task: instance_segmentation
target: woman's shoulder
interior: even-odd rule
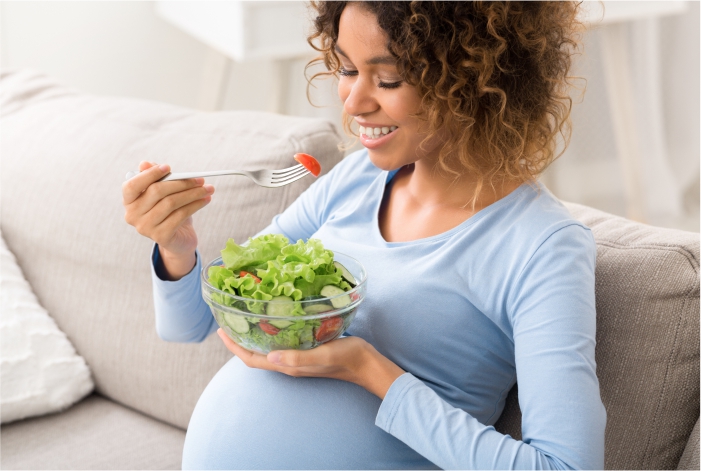
[[[513,240],[517,240],[524,250],[533,253],[540,247],[554,240],[561,241],[565,239],[587,250],[595,249],[595,242],[590,230],[585,224],[573,217],[564,205],[546,186],[539,182],[524,184],[515,191],[512,200],[502,208],[498,217],[498,226],[502,226],[500,232]]]

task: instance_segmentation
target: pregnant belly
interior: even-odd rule
[[[381,403],[380,399],[356,385],[336,380],[313,378],[293,378],[277,373],[250,369],[234,356],[214,377],[201,396],[189,423],[183,455],[183,469],[437,469],[434,465],[395,438],[374,425],[375,417]]]

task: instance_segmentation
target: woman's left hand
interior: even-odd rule
[[[369,343],[359,337],[347,337],[334,340],[311,350],[276,350],[265,355],[247,350],[233,342],[220,328],[217,332],[228,349],[237,356],[249,367],[279,372],[295,377],[321,377],[337,379],[358,384],[382,399],[393,382],[405,372],[400,367],[382,355]]]

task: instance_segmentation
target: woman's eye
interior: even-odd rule
[[[402,80],[394,82],[387,82],[379,81],[378,88],[387,89],[395,89],[401,86],[403,82]],[[357,76],[359,72],[356,70],[349,70],[344,67],[340,67],[339,70],[339,75],[344,77]]]
[[[390,89],[394,89],[400,87],[402,83],[402,81],[392,82],[384,82],[380,81],[378,85],[379,88]]]

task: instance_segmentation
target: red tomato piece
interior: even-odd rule
[[[333,318],[325,319],[321,324],[316,330],[315,335],[316,340],[322,343],[330,340],[334,338],[343,325],[343,319],[339,317],[335,317]]]
[[[321,167],[319,163],[315,158],[310,155],[302,153],[298,153],[294,155],[294,159],[300,163],[316,177],[318,177],[321,171]]]
[[[241,271],[239,275],[241,277],[245,277],[246,275],[250,275],[254,280],[257,283],[261,283],[261,279],[249,272],[243,271]]]
[[[280,329],[270,324],[266,321],[259,321],[259,326],[266,334],[273,335],[273,336],[278,334],[280,330]]]

